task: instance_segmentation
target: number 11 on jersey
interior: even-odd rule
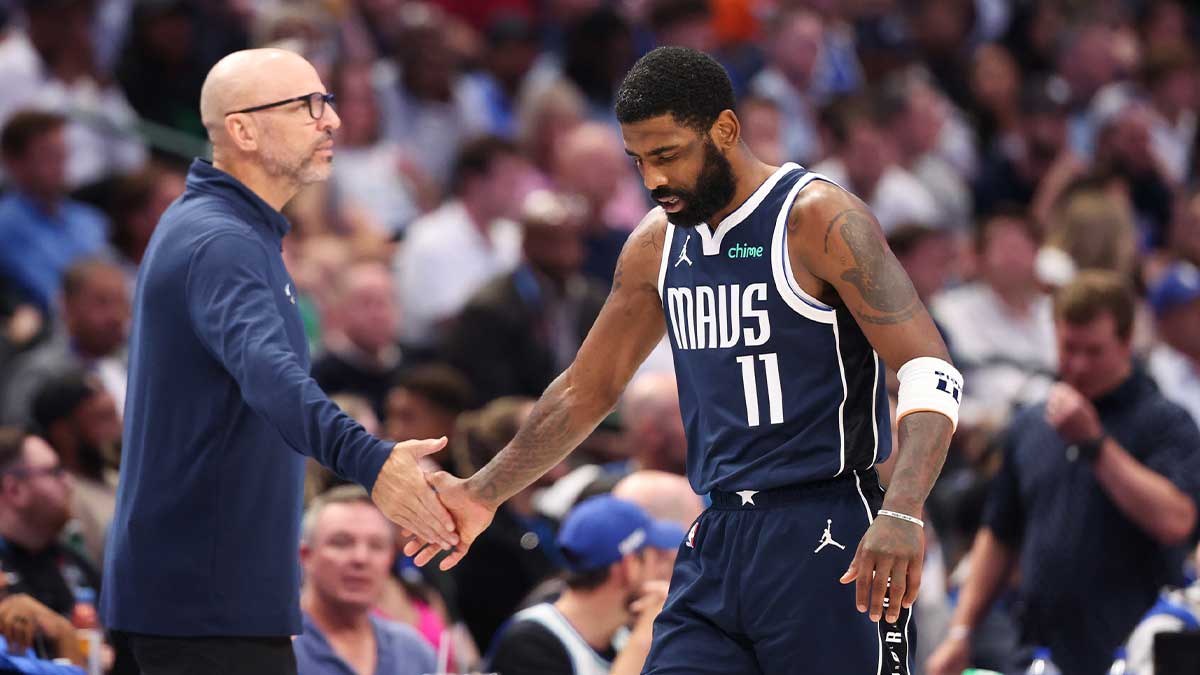
[[[758,354],[758,360],[762,362],[765,370],[767,389],[770,424],[779,424],[784,421],[783,416],[782,396],[777,353]],[[759,427],[760,421],[755,355],[746,355],[735,358],[741,367],[747,412],[748,427]]]

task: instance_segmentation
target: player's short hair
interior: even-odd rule
[[[1059,289],[1054,296],[1054,308],[1055,318],[1072,325],[1087,324],[1106,313],[1115,319],[1117,336],[1124,342],[1131,338],[1135,309],[1135,302],[1132,290],[1119,274],[1111,271],[1094,269],[1081,272],[1070,282]]]
[[[657,48],[639,59],[625,77],[617,91],[615,109],[618,121],[624,125],[668,114],[679,124],[701,132],[708,131],[722,111],[735,109],[735,99],[729,75],[721,65],[711,57],[694,49],[673,46]]]
[[[43,136],[60,129],[66,124],[66,118],[60,114],[37,110],[23,110],[14,114],[0,131],[0,154],[9,159],[20,159],[24,157],[30,145]]]

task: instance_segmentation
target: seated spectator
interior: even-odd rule
[[[342,486],[318,497],[305,513],[300,551],[305,581],[302,593],[303,633],[293,641],[299,673],[306,675],[421,675],[435,672],[437,668],[434,649],[411,627],[373,617],[371,611],[389,574],[395,551],[394,531],[391,524],[374,505],[364,489],[358,486]]]
[[[399,236],[410,222],[426,210],[432,198],[436,198],[436,188],[402,151],[398,145],[382,137],[382,120],[377,98],[370,80],[370,63],[352,63],[338,66],[331,90],[337,92],[337,110],[342,123],[338,136],[338,158],[334,165],[332,178],[337,194],[362,209],[389,235]]]
[[[496,636],[487,667],[507,675],[572,675],[602,673],[639,673],[648,654],[652,622],[665,600],[665,581],[653,578],[645,553],[655,539],[656,524],[637,505],[609,496],[597,496],[580,503],[567,515],[560,533],[559,545],[569,565],[565,592],[555,601],[534,605],[515,614]],[[623,649],[614,643],[631,621],[637,622]]]
[[[947,638],[929,660],[929,675],[959,675],[971,662],[972,634],[1014,572],[1019,571],[1020,627],[1023,644],[1047,646],[1063,673],[1104,673],[1114,652],[1153,603],[1163,585],[1179,583],[1182,546],[1192,543],[1200,497],[1200,432],[1185,410],[1166,400],[1146,375],[1134,367],[1131,347],[1134,301],[1122,278],[1110,272],[1088,271],[1058,291],[1053,302],[1060,378],[1043,403],[1021,410],[1007,430],[1003,463],[993,482],[980,529],[970,554],[970,571],[962,589]]]
[[[152,234],[163,212],[184,191],[184,176],[177,171],[151,166],[136,173],[125,176],[116,181],[106,205],[106,210],[111,223],[111,243],[120,266],[124,269],[131,291],[134,287],[137,271]]]
[[[536,190],[526,199],[520,219],[523,227],[524,262],[510,273],[490,281],[473,296],[449,329],[444,348],[445,356],[469,378],[481,401],[511,395],[538,396],[573,360],[605,301],[606,290],[598,283],[583,276],[579,270],[583,261],[582,228],[564,200],[550,192]]]
[[[14,428],[0,428],[0,568],[7,574],[10,593],[26,593],[59,614],[70,617],[76,608],[77,596],[98,591],[101,577],[95,567],[80,553],[58,542],[70,517],[71,486],[66,470],[50,446],[42,439]]]
[[[103,562],[106,536],[115,508],[117,477],[115,469],[122,432],[121,419],[112,397],[95,378],[78,371],[71,371],[47,381],[35,395],[32,408],[33,421],[45,440],[49,443],[70,475],[72,482],[71,516],[77,525],[85,552],[92,561]]]
[[[429,364],[415,367],[403,373],[398,379],[395,386],[388,394],[384,419],[385,437],[398,440],[445,437],[453,444],[457,417],[463,412],[474,407],[475,396],[470,384],[458,370],[442,364]],[[444,467],[450,468],[449,446],[445,449],[427,457]]]
[[[915,176],[897,163],[894,141],[885,130],[886,119],[865,100],[849,99],[830,106],[822,114],[822,123],[829,128],[834,145],[832,154],[811,168],[861,197],[870,207],[886,234],[899,224],[916,222],[932,226],[945,226],[942,212],[934,198]]]
[[[566,471],[556,468],[499,507],[491,524],[472,545],[471,553],[449,572],[457,588],[458,608],[475,641],[485,652],[496,631],[537,584],[558,571],[559,552],[554,543],[555,525],[535,510],[533,500],[534,490],[551,484]],[[470,476],[487,463],[511,441],[532,408],[532,399],[509,397],[490,402],[484,409],[460,416],[452,450],[457,475]]]
[[[96,64],[98,3],[93,0],[22,0],[26,22],[25,31],[16,31],[0,59],[0,80],[6,84],[0,95],[0,123],[9,120],[19,109],[30,108],[55,112],[70,117],[65,126],[67,142],[62,161],[65,165],[65,182],[72,190],[93,184],[113,175],[138,169],[146,160],[146,150],[134,129],[137,117],[121,88]]]
[[[1156,318],[1157,333],[1162,340],[1148,356],[1148,371],[1168,399],[1185,408],[1200,426],[1200,269],[1187,262],[1180,262],[1172,266],[1150,291],[1149,301]]]
[[[19,424],[28,422],[34,393],[47,379],[70,370],[81,369],[92,374],[112,396],[118,412],[123,411],[127,373],[125,349],[130,315],[129,291],[124,274],[115,264],[95,259],[84,259],[73,264],[64,276],[62,292],[62,329],[40,346],[21,355],[1,379],[0,421]]]
[[[686,532],[705,508],[703,499],[694,492],[685,476],[656,470],[638,470],[622,478],[614,487],[612,491],[613,496],[635,503],[643,509],[653,519],[675,524]],[[672,554],[677,546],[671,549]]]
[[[387,392],[406,363],[397,338],[399,314],[392,291],[392,281],[386,267],[380,264],[363,262],[351,265],[343,270],[338,281],[334,301],[327,311],[330,320],[325,322],[323,338],[326,352],[313,363],[312,376],[328,394],[351,393],[366,397],[378,417],[383,417]]]
[[[569,198],[567,204],[583,207],[579,216],[583,230],[584,259],[580,267],[583,274],[607,287],[611,285],[618,257],[630,232],[645,214],[644,194],[629,166],[628,158],[622,151],[622,141],[608,124],[589,121],[566,133],[557,147],[552,177],[556,189]]]
[[[825,22],[819,14],[810,8],[782,8],[768,25],[766,40],[767,64],[750,82],[749,88],[754,95],[774,103],[780,113],[782,149],[782,160],[809,163],[821,157],[821,140],[818,134],[816,108],[818,93],[817,71],[820,64],[822,48],[825,37]],[[755,152],[757,156],[767,161],[765,157]],[[739,114],[744,112],[739,104]]]
[[[960,420],[968,427],[996,428],[1004,423],[1015,405],[1032,402],[1045,396],[1053,377],[1055,360],[1051,301],[1038,287],[1034,265],[1037,252],[1037,239],[1028,220],[1018,213],[996,214],[983,222],[975,237],[980,277],[977,282],[953,289],[933,299],[931,311],[955,351],[957,365],[973,384],[965,391]]]
[[[0,131],[0,157],[13,188],[0,199],[0,276],[18,288],[24,297],[45,312],[50,309],[58,293],[62,276],[67,267],[78,258],[105,251],[108,225],[102,213],[92,207],[68,198],[65,168],[67,149],[64,117],[51,113],[27,111],[14,114]]]
[[[686,473],[687,439],[680,412],[678,390],[674,374],[650,372],[636,376],[626,389],[619,404],[619,409],[624,429],[623,444],[636,462],[636,469],[662,471],[682,475]]]
[[[525,190],[523,185],[530,174],[528,165],[510,142],[492,137],[485,137],[466,144],[457,157],[452,184],[453,197],[437,209],[413,222],[395,259],[396,288],[405,320],[402,338],[419,346],[427,346],[434,343],[444,322],[456,315],[478,289],[497,275],[511,271],[519,262],[521,234],[515,221]]]

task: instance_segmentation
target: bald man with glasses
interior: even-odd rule
[[[333,133],[341,124],[330,95],[310,63],[292,52],[266,49],[232,53],[213,66],[201,90],[201,114],[213,148],[213,162],[197,159],[190,169],[185,192],[163,215],[142,262],[135,297],[121,472],[101,600],[101,620],[128,642],[142,672],[149,675],[188,673],[259,674],[296,673],[289,636],[300,633],[298,546],[305,455],[364,486],[389,519],[449,549],[458,542],[453,522],[425,481],[416,460],[445,446],[445,439],[396,442],[376,439],[333,404],[309,375],[310,359],[293,283],[279,253],[290,226],[279,210],[305,185],[328,179],[333,158]]]

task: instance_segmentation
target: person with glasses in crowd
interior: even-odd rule
[[[296,559],[306,455],[366,488],[387,518],[448,549],[457,543],[453,522],[425,481],[416,460],[443,447],[446,439],[397,443],[376,439],[336,406],[310,376],[311,362],[294,284],[281,258],[282,240],[291,227],[280,211],[303,186],[328,179],[333,158],[333,134],[341,122],[313,65],[294,53],[274,48],[233,52],[212,67],[201,90],[200,111],[213,149],[211,162],[197,158],[190,169],[184,194],[165,211],[143,257],[135,294],[121,471],[101,598],[102,621],[128,644],[143,673],[296,673],[290,636],[302,632]]]
[[[71,480],[55,452],[45,440],[16,427],[0,427],[0,567],[6,579],[8,594],[27,594],[60,615],[70,618],[76,607],[76,600],[85,589],[94,594],[99,587],[100,576],[93,564],[79,552],[61,543],[61,537],[70,518]]]

